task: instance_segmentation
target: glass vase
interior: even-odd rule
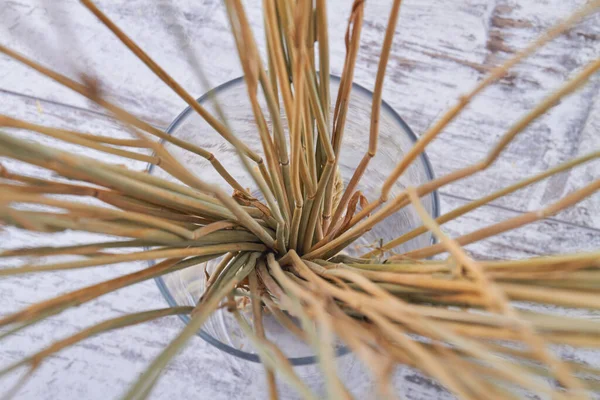
[[[227,360],[236,375],[242,374],[247,387],[241,389],[251,398],[267,398],[267,388],[259,358],[230,313],[223,309],[213,314],[198,333],[201,338],[231,356]],[[358,187],[370,202],[377,199],[382,185],[387,176],[416,140],[416,136],[402,119],[386,102],[381,106],[378,151],[366,170]],[[212,153],[238,182],[249,189],[256,198],[262,198],[250,175],[245,170],[232,145],[227,142],[203,119],[188,106],[173,122],[167,130],[169,134],[199,146]],[[218,86],[197,100],[213,115],[218,115],[215,104],[219,105],[232,132],[252,149],[264,157],[244,79],[240,77]],[[351,93],[339,162],[339,175],[346,186],[368,146],[372,101],[372,92],[354,83]],[[278,345],[294,366],[299,376],[319,395],[325,394],[321,371],[311,348],[281,326],[270,315],[265,315],[264,321],[267,338]],[[221,259],[214,260],[160,277],[155,280],[170,306],[196,305],[205,288],[205,270],[211,273]],[[410,205],[378,224],[344,251],[349,255],[358,255],[421,225],[420,220]],[[370,391],[363,368],[355,363],[354,357],[340,344],[337,349],[338,373],[348,388],[361,398]],[[165,142],[165,146],[182,164],[203,181],[230,188],[224,179],[215,171],[210,162],[197,155]],[[424,153],[411,165],[393,187],[391,195],[399,194],[406,186],[417,186],[433,179],[433,170]],[[403,244],[394,250],[401,253],[429,245],[433,239],[428,232]],[[423,206],[436,218],[439,208],[436,192],[422,198]],[[331,75],[331,119],[339,86],[339,78]],[[297,394],[290,387],[282,384],[279,389],[280,398],[296,398]],[[161,170],[150,166],[148,172],[166,179],[174,179]],[[268,110],[264,101],[261,106],[269,127],[271,126]],[[241,310],[247,320],[251,322],[251,310]],[[282,105],[281,117],[287,134],[287,123]],[[185,314],[182,318],[186,323],[190,318]],[[264,99],[261,92],[258,99]]]

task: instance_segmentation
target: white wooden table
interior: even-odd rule
[[[490,69],[585,1],[581,0],[470,0],[466,1],[406,0],[402,6],[383,96],[419,135],[462,93],[466,92]],[[74,0],[0,0],[0,42],[68,73],[74,65],[97,74],[117,103],[163,128],[184,108],[184,103]],[[518,117],[585,63],[600,56],[600,13],[551,43],[478,98],[430,147],[428,153],[438,176],[481,159],[492,144]],[[101,399],[117,397],[182,327],[182,322],[174,316],[169,318],[90,339],[51,358],[16,396],[21,399]],[[195,96],[205,91],[192,75],[174,41],[174,24],[177,20],[191,40],[191,46],[200,56],[213,86],[242,74],[220,0],[174,0],[179,15],[165,21],[166,8],[161,0],[98,0],[100,7]],[[440,191],[443,212],[568,159],[600,149],[600,76],[596,76],[586,88],[567,98],[516,139],[491,169]],[[42,124],[118,136],[118,125],[91,103],[0,54],[0,113]],[[521,257],[600,248],[600,195],[596,195],[550,219],[468,246],[468,250],[480,257]],[[151,396],[157,399],[222,399],[253,398],[252,383],[256,378],[243,373],[245,364],[233,365],[217,350],[197,337],[169,367]],[[17,336],[0,342],[0,368],[52,342],[93,323],[122,314],[167,305],[152,281],[112,293],[24,331]],[[600,162],[593,162],[497,201],[443,227],[452,235],[458,235],[545,205],[600,176]],[[140,268],[142,263],[5,279],[0,280],[0,313],[6,314],[43,299]],[[355,80],[366,88],[372,88],[390,0],[368,0]],[[351,1],[330,0],[329,13],[332,73],[340,75],[344,53],[343,38]],[[448,396],[410,369],[402,369],[396,383],[404,399],[442,398]],[[9,230],[0,232],[0,249],[49,242],[43,235],[24,234]],[[264,44],[259,0],[245,2],[263,52]],[[64,234],[55,241],[83,240],[82,235]],[[599,359],[589,356],[589,360],[599,366]],[[11,379],[0,380],[1,389]],[[50,3],[61,6],[51,11]]]

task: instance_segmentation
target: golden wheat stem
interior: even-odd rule
[[[551,28],[543,35],[501,65],[496,67],[469,93],[460,97],[459,102],[445,113],[437,122],[422,135],[412,149],[407,153],[389,176],[382,188],[381,197],[381,201],[386,201],[392,187],[401,175],[406,169],[422,152],[425,148],[470,102],[470,101],[488,86],[505,76],[508,70],[532,54],[538,49],[564,32],[584,17],[588,15],[600,5],[600,1],[596,0],[584,6],[565,20]]]
[[[291,205],[292,194],[291,189],[291,182],[289,166],[289,156],[283,127],[280,115],[279,105],[277,91],[277,85],[273,86],[268,79],[264,70],[261,64],[259,72],[259,78],[265,97],[271,118],[273,129],[273,135],[275,146],[275,153],[277,154],[280,168],[279,179],[283,180],[282,185],[286,190],[283,196],[283,200],[285,205],[288,217],[288,224],[291,217],[292,210]],[[274,72],[270,70],[269,73]]]
[[[332,313],[336,319],[336,332],[358,358],[367,366],[369,371],[374,377],[378,392],[383,394],[390,392],[389,383],[380,379],[386,366],[391,364],[392,360],[389,352],[379,346],[373,346],[373,344],[380,342],[378,333],[373,330],[369,329],[364,325],[358,324],[338,307],[332,307]]]
[[[351,395],[339,379],[336,373],[332,331],[333,327],[330,318],[323,308],[322,301],[317,298],[303,288],[299,283],[294,281],[293,276],[288,276],[284,273],[279,264],[272,255],[268,255],[267,261],[269,266],[275,277],[284,288],[289,291],[285,298],[285,303],[289,305],[291,311],[300,317],[303,325],[304,335],[315,350],[318,356],[320,365],[325,376],[326,386],[331,398],[350,399]],[[311,322],[308,313],[310,313],[316,324],[316,331]],[[304,301],[308,305],[305,307],[300,304],[299,300]]]
[[[82,341],[98,334],[139,324],[154,320],[160,318],[173,315],[188,314],[193,310],[193,307],[187,306],[172,307],[129,314],[98,323],[80,331],[75,334],[55,342],[50,346],[20,361],[0,370],[0,376],[22,366],[29,364],[31,369],[35,370],[48,357],[64,349],[72,346]]]
[[[360,44],[360,37],[362,29],[364,10],[364,0],[355,0],[353,5],[346,32],[346,55],[334,110],[332,136],[332,142],[335,155],[334,170],[336,169],[339,161],[340,152],[353,81],[355,64]],[[329,181],[326,190],[324,209],[322,215],[324,232],[329,232],[329,228],[331,221],[331,216],[333,205],[333,191],[335,179]]]
[[[219,174],[233,187],[241,191],[245,190],[223,167],[213,154],[197,146],[172,136],[137,118],[123,109],[99,97],[97,91],[90,87],[81,84],[43,66],[4,46],[0,45],[0,52],[5,54],[31,68],[95,102],[115,115],[119,120],[143,130],[164,140],[196,154],[208,160]]]
[[[230,252],[225,254],[221,260],[217,265],[207,281],[206,280],[205,291],[213,285],[215,281],[220,275],[225,268],[237,254],[234,252]]]
[[[317,174],[315,147],[313,124],[312,117],[310,112],[305,112],[303,115],[303,143],[304,141],[303,150],[305,151],[307,174],[310,182],[308,191],[313,193],[316,189],[318,179]],[[305,106],[308,111],[309,107]]]
[[[275,69],[281,91],[282,98],[288,121],[293,121],[293,105],[292,94],[290,88],[290,77],[283,52],[283,46],[278,27],[278,14],[276,8],[275,0],[263,0],[263,7],[265,11],[265,17],[267,20],[267,33],[270,39],[268,42],[269,46],[269,52],[273,57]]]
[[[512,126],[503,136],[497,145],[493,148],[485,159],[474,164],[422,185],[418,189],[419,196],[423,196],[442,186],[488,168],[515,136],[536,119],[555,105],[560,99],[576,90],[592,76],[600,67],[600,58],[588,64],[584,69],[569,80],[553,93],[547,96],[544,100]],[[305,258],[328,258],[323,256],[334,254],[351,243],[379,222],[409,203],[405,190],[381,209],[362,222],[358,222],[384,202],[380,199],[371,203],[359,213],[352,218],[347,231],[320,247],[311,251]]]
[[[556,331],[574,333],[572,334],[583,333],[597,334],[600,333],[600,323],[593,320],[582,320],[559,315],[554,315],[523,311],[518,311],[519,317],[531,323],[536,330],[542,332],[552,332]],[[449,309],[438,307],[413,305],[413,309],[422,315],[430,318],[434,318],[439,320],[472,325],[481,325],[490,327],[511,328],[513,324],[512,320],[501,315],[489,313],[473,313],[467,310],[463,311]]]
[[[211,259],[218,257],[218,255],[213,255],[209,256],[198,256],[189,258],[185,260],[181,258],[170,258],[145,269],[93,285],[70,292],[64,294],[43,302],[33,304],[15,313],[6,316],[0,319],[0,326],[19,323],[28,325],[39,320],[59,313],[68,308],[80,305],[106,294],[137,283],[144,281],[175,271],[205,262]]]
[[[186,229],[169,221],[139,213],[126,212],[119,210],[110,209],[105,207],[98,207],[87,204],[72,202],[35,195],[22,194],[10,191],[5,191],[0,194],[0,202],[36,203],[63,208],[68,210],[85,211],[90,213],[95,216],[102,216],[131,221],[143,225],[154,227],[190,240],[195,239],[193,232]]]
[[[545,341],[537,335],[530,325],[520,319],[514,309],[510,304],[506,293],[487,277],[480,265],[468,257],[466,253],[457,242],[449,238],[444,234],[439,226],[427,212],[421,203],[415,189],[408,187],[408,194],[412,204],[424,223],[435,235],[447,249],[464,270],[471,272],[481,289],[481,297],[487,297],[490,309],[497,309],[513,320],[521,334],[525,343],[535,352],[540,360],[549,364],[558,379],[565,387],[575,390],[579,399],[583,394],[584,388],[578,378],[574,376],[570,368],[548,350]],[[600,189],[600,179],[597,183]]]
[[[310,78],[306,81],[310,102],[311,108],[316,116],[318,136],[318,146],[323,149],[326,158],[324,167],[321,173],[314,198],[309,198],[312,202],[311,207],[306,206],[304,212],[309,215],[305,233],[303,237],[301,249],[305,251],[311,248],[315,232],[321,213],[326,186],[333,175],[333,168],[335,156],[330,139],[329,128],[326,123],[324,115],[323,105],[320,104],[317,89],[315,83],[315,72],[309,69],[307,71]]]
[[[124,197],[120,193],[88,186],[77,185],[70,183],[62,183],[16,174],[8,171],[0,165],[0,176],[6,179],[13,180],[29,184],[28,186],[22,185],[2,185],[7,188],[23,193],[48,193],[65,194],[94,197],[113,205],[116,197]],[[223,207],[217,199],[213,197],[183,185],[172,182],[147,174],[126,169],[115,164],[97,164],[116,172],[120,174],[149,184],[194,198],[208,204],[207,207],[214,210],[219,210],[223,211]],[[259,218],[263,216],[263,213],[255,208],[246,207],[245,209],[253,218]],[[177,217],[166,211],[162,211],[170,219],[176,219]],[[96,165],[98,160],[88,159],[84,159],[92,165]],[[144,203],[145,207],[151,205],[150,203]],[[132,197],[126,201],[133,202]],[[183,214],[179,217],[185,217]]]
[[[77,156],[61,151],[34,143],[18,139],[0,132],[0,140],[5,147],[0,150],[1,154],[60,172],[64,176],[80,179],[84,176],[93,183],[104,185],[117,189],[124,193],[148,202],[161,204],[176,209],[193,210],[202,215],[210,215],[222,218],[231,218],[232,212],[225,208],[190,197],[155,187],[126,175],[136,175],[133,170],[125,174],[119,173],[125,170],[84,156]]]
[[[224,282],[228,282],[250,258],[251,253],[247,252],[239,252],[232,257],[229,262],[225,263],[221,263],[217,268],[222,270],[217,274],[217,270],[212,274],[217,276],[205,289],[201,297],[202,300],[205,296],[209,296],[214,292],[218,290],[220,286],[222,286]],[[220,268],[222,264],[225,267]]]
[[[282,305],[273,301],[269,297],[263,296],[262,300],[268,309],[271,314],[277,321],[280,324],[297,337],[300,341],[307,341],[308,339],[305,332],[295,324],[289,316],[282,311]]]
[[[271,113],[272,120],[279,119],[279,99],[277,78],[277,74],[275,70],[275,65],[274,54],[270,50],[273,45],[269,32],[269,20],[268,20],[265,8],[263,6],[263,22],[267,52],[268,79],[264,81],[268,81],[269,89],[267,94],[265,89],[265,96],[270,97],[270,100],[275,107]],[[261,77],[265,75],[264,68],[261,68]]]
[[[270,40],[266,43],[269,45],[269,52],[273,57],[275,70],[281,91],[284,108],[286,113],[289,127],[291,129],[292,121],[294,121],[293,110],[293,99],[291,89],[291,62],[286,61],[286,57],[282,37],[287,41],[288,35],[280,35],[283,29],[280,18],[281,4],[277,4],[274,0],[263,0],[264,15],[267,21],[267,34]],[[283,129],[279,123],[279,104],[275,105],[273,100],[269,101],[269,96],[267,96],[267,101],[269,106],[276,131],[278,137],[277,141],[285,186],[289,205],[289,212],[291,216],[296,212],[296,208],[292,207],[293,191],[293,185],[290,168],[290,163],[286,148],[286,140],[283,133]],[[291,56],[291,51],[288,45],[288,56]],[[264,78],[263,80],[265,87],[269,87]],[[295,230],[290,227],[292,233]]]
[[[552,271],[556,268],[563,267],[570,271],[570,265],[573,263],[579,263],[583,262],[590,266],[598,266],[597,258],[600,257],[600,252],[588,252],[581,253],[547,256],[535,257],[527,259],[515,260],[506,260],[480,261],[482,268],[491,276],[503,272],[512,277],[519,273],[536,271],[542,273],[547,270]],[[408,260],[404,261],[397,259],[383,264],[371,263],[354,263],[350,262],[346,265],[355,269],[395,272],[410,274],[419,274],[450,273],[454,268],[449,261],[437,260]],[[336,264],[328,261],[320,260],[314,260],[328,269],[341,268],[346,266],[343,264]]]
[[[182,257],[206,255],[219,255],[233,251],[264,251],[267,249],[263,244],[237,242],[233,239],[231,243],[198,247],[162,249],[123,254],[108,255],[96,257],[92,259],[51,264],[37,265],[28,265],[20,267],[0,269],[0,276],[5,276],[36,272],[72,269],[114,264],[123,262],[140,261],[173,257]]]
[[[271,368],[276,370],[301,394],[304,399],[313,400],[317,399],[308,386],[298,377],[290,363],[280,349],[276,347],[273,343],[259,337],[253,333],[251,328],[236,309],[233,313],[239,325],[247,336],[252,342],[260,356],[262,361]]]
[[[278,280],[284,287],[290,291],[290,297],[296,297],[305,302],[308,309],[316,325],[316,331],[309,322],[305,312],[301,312],[304,327],[304,331],[309,333],[309,340],[316,352],[318,356],[321,368],[324,374],[327,388],[330,398],[348,399],[352,397],[340,380],[335,371],[335,358],[333,342],[333,328],[331,318],[325,310],[325,303],[328,302],[328,298],[321,299],[322,296],[315,296],[306,290],[299,284],[292,279],[286,277],[278,263],[272,257],[268,257],[268,261],[274,274]],[[295,251],[291,249],[291,253],[295,255],[295,260],[299,259]],[[295,307],[294,310],[300,312],[303,308]]]
[[[290,80],[286,82],[289,86],[293,81],[293,68],[295,56],[293,40],[294,36],[296,22],[294,18],[294,11],[293,7],[294,4],[285,0],[273,0],[276,4],[277,16],[277,26],[279,30],[279,34],[282,39],[282,47],[284,50],[287,72]]]
[[[87,147],[92,149],[130,159],[158,165],[165,162],[160,157],[147,155],[103,145],[97,142],[76,134],[75,132],[47,127],[40,125],[30,123],[9,117],[4,115],[0,115],[0,126],[33,131],[67,142]]]
[[[378,140],[380,111],[382,100],[383,85],[387,66],[392,45],[401,4],[401,0],[395,0],[390,13],[380,56],[373,95],[368,149],[355,171],[347,186],[332,218],[331,225],[335,226],[355,190],[371,159],[376,156]]]
[[[175,357],[186,344],[197,332],[203,325],[206,320],[219,305],[224,298],[253,270],[260,253],[253,253],[247,263],[238,270],[236,275],[230,280],[224,283],[216,290],[212,296],[205,296],[194,309],[189,322],[176,338],[169,344],[136,381],[128,392],[124,395],[125,400],[141,399],[145,398],[152,388],[163,370],[173,357]]]
[[[537,211],[529,212],[486,227],[468,234],[463,235],[455,239],[457,243],[463,246],[519,227],[528,224],[544,219],[553,215],[566,208],[573,206],[585,198],[590,196],[600,189],[600,180],[596,180],[582,188],[571,193],[554,203]],[[437,244],[431,246],[405,253],[404,256],[411,258],[426,258],[443,252],[443,246]]]
[[[220,122],[206,110],[178,83],[130,38],[90,0],[79,0],[89,10],[127,47],[163,81],[168,86],[177,94],[193,109],[204,119],[226,140],[232,143],[232,134],[224,124]],[[241,148],[244,153],[259,165],[262,161],[261,157],[242,143]]]
[[[496,366],[501,373],[509,379],[523,386],[539,392],[548,392],[547,388],[529,379],[529,374],[525,371],[491,354],[485,347],[445,329],[441,329],[439,325],[430,320],[423,318],[412,310],[411,306],[392,296],[369,280],[348,270],[335,270],[336,274],[360,285],[370,295],[367,296],[331,285],[325,280],[312,280],[320,283],[321,290],[326,290],[355,309],[360,310],[367,305],[371,306],[381,314],[405,324],[417,333],[439,338],[457,346],[472,355],[492,363]],[[312,265],[308,263],[298,262],[298,256],[290,250],[289,255],[289,263],[295,259],[294,266],[300,268],[299,272],[308,278],[316,273],[305,267]],[[377,296],[386,301],[377,301]]]
[[[484,170],[490,166],[513,138],[534,120],[556,105],[560,98],[576,90],[588,80],[600,67],[600,60],[596,60],[591,62],[578,74],[561,87],[554,93],[548,96],[530,112],[526,115],[514,125],[503,136],[498,144],[493,148],[485,159],[468,167],[464,168],[422,185],[418,190],[424,195],[433,191],[442,186]],[[379,199],[371,203],[359,213],[353,217],[350,226],[352,227],[378,207],[387,201],[387,193],[395,181],[388,178],[387,183],[390,188],[386,189],[382,189],[382,194]],[[415,145],[411,151],[420,146],[424,148],[425,145],[420,144],[420,139]],[[406,200],[398,196],[393,202],[401,202]],[[392,212],[396,212],[399,208],[391,207]],[[418,150],[415,157],[423,150]],[[596,5],[600,4],[600,1],[595,1]],[[563,25],[561,29],[565,29]]]
[[[327,16],[327,4],[325,0],[316,0],[315,16],[316,18],[316,40],[318,41],[319,53],[319,84],[320,102],[325,109],[325,117],[327,125],[329,126],[329,110],[331,102],[330,99],[330,91],[329,76],[330,72],[329,57],[328,19]]]
[[[270,171],[262,170],[263,179],[253,170],[244,156],[240,151],[239,155],[247,170],[252,176],[266,199],[271,211],[275,216],[277,223],[283,227],[289,220],[289,214],[285,207],[283,191],[279,177],[278,164],[275,160],[275,156],[272,141],[262,111],[258,102],[257,93],[259,74],[258,69],[262,68],[259,55],[254,42],[253,36],[241,2],[226,1],[227,12],[238,51],[244,71],[248,94],[263,147],[268,166]],[[232,135],[232,142],[237,149],[242,149],[243,142]],[[274,188],[275,194],[279,201],[277,203],[270,187]],[[284,222],[284,215],[287,216]],[[236,25],[240,29],[235,29]]]
[[[257,272],[254,270],[249,275],[249,288],[251,296],[253,296],[252,304],[253,324],[256,336],[262,340],[266,340],[264,326],[262,320],[262,306],[258,286]],[[275,370],[265,365],[264,366],[270,400],[276,400],[279,398],[277,390],[276,381]]]
[[[497,191],[480,199],[470,202],[447,213],[437,218],[435,223],[443,224],[493,201],[539,181],[577,166],[600,157],[600,152],[594,152],[559,165],[555,167]],[[422,226],[404,234],[397,238],[372,251],[365,254],[361,257],[369,258],[374,257],[422,234],[427,232],[427,228],[423,225]]]
[[[106,190],[104,191],[99,191],[93,196],[107,204],[124,210],[128,210],[142,213],[189,224],[206,224],[215,221],[214,217],[202,217],[186,210],[182,211],[164,205],[160,205],[137,199],[123,195],[118,192]],[[247,208],[248,213],[255,218],[259,218],[263,215],[259,210],[252,208]],[[260,222],[266,225],[266,222],[261,220]]]
[[[70,229],[111,235],[130,238],[134,238],[164,245],[174,244],[183,240],[181,236],[159,229],[146,227],[131,223],[118,221],[110,222],[103,221],[92,215],[87,212],[76,211],[72,211],[67,214],[60,214],[53,212],[33,212],[20,210],[10,207],[6,204],[2,204],[2,209],[0,209],[0,219],[6,224],[13,225],[28,230],[40,232],[56,232]]]
[[[301,242],[300,232],[299,231],[305,206],[300,177],[302,151],[301,147],[302,127],[303,113],[308,111],[304,108],[305,102],[305,85],[304,81],[308,78],[304,75],[306,60],[306,43],[305,39],[308,22],[308,14],[305,6],[306,2],[302,2],[296,6],[295,15],[297,22],[296,30],[294,32],[294,50],[293,81],[294,87],[293,110],[293,119],[290,120],[290,139],[292,152],[291,165],[292,190],[295,206],[290,237],[290,248],[296,248]]]
[[[418,363],[423,370],[438,379],[461,398],[468,399],[475,399],[456,379],[444,364],[438,362],[436,358],[429,353],[421,344],[407,337],[404,332],[396,327],[388,320],[374,311],[365,311],[366,316],[379,326],[384,334],[394,341],[394,344],[401,347],[409,353],[410,357],[418,361]]]
[[[60,255],[77,255],[90,256],[103,254],[103,250],[122,248],[132,248],[157,245],[154,243],[142,240],[135,239],[133,240],[126,240],[110,241],[68,246],[54,246],[26,247],[0,251],[0,258],[13,257],[36,257]]]

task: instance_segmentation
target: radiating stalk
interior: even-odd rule
[[[265,334],[264,326],[262,320],[262,306],[258,289],[258,281],[256,270],[249,274],[249,287],[252,298],[252,302],[253,324],[255,333],[259,340],[267,340]],[[265,365],[265,371],[270,400],[276,400],[279,398],[277,390],[275,374],[275,370]]]
[[[184,141],[166,133],[137,118],[123,109],[99,97],[98,92],[87,86],[72,80],[67,77],[45,67],[4,46],[0,45],[0,52],[5,54],[63,85],[90,99],[112,113],[118,118],[126,123],[143,130],[166,141],[198,155],[208,160],[227,183],[234,188],[243,191],[245,190],[223,167],[213,154],[205,150],[200,147]]]
[[[582,86],[600,67],[600,58],[591,62],[581,71],[546,98],[512,126],[501,138],[484,159],[469,166],[419,186],[418,191],[420,197],[428,194],[442,186],[467,177],[488,168],[515,137],[519,133],[547,111],[556,105],[561,98],[570,94]],[[364,217],[374,210],[379,205],[383,203],[379,200],[371,203],[351,220],[349,230],[343,233],[336,238],[320,247],[311,251],[305,258],[328,258],[322,255],[333,255],[351,243],[379,222],[408,204],[405,190],[391,201],[364,221],[358,222]]]
[[[560,200],[548,206],[536,211],[528,212],[501,222],[491,225],[468,234],[462,235],[455,240],[462,246],[485,239],[485,238],[518,228],[518,227],[544,219],[555,214],[564,209],[572,206],[595,193],[600,189],[600,180],[596,180],[582,188],[571,193]],[[439,244],[416,250],[403,254],[404,256],[416,259],[430,257],[443,251],[443,246]]]
[[[338,164],[342,141],[353,81],[355,64],[360,44],[360,38],[363,24],[364,6],[365,2],[362,0],[355,0],[353,5],[346,32],[346,55],[334,110],[332,137],[332,142],[335,156],[334,171]],[[335,179],[331,179],[328,183],[325,196],[324,209],[322,215],[324,232],[329,232],[329,228],[331,221],[331,215],[333,207],[333,191]]]
[[[600,157],[600,152],[594,152],[562,164],[536,175],[504,188],[480,199],[472,201],[441,216],[436,219],[437,224],[443,224],[493,201],[539,181],[577,166]],[[423,225],[418,228],[406,233],[376,249],[363,255],[363,257],[368,258],[374,257],[422,234],[428,231]]]
[[[215,245],[196,247],[151,250],[126,254],[120,254],[101,256],[90,259],[51,264],[37,265],[28,265],[20,267],[0,269],[0,276],[5,276],[36,272],[43,272],[47,271],[72,269],[114,264],[123,262],[140,261],[173,257],[182,257],[208,255],[220,255],[232,251],[265,251],[266,247],[262,244],[248,243],[228,243],[230,244]]]
[[[230,280],[224,283],[216,290],[212,296],[207,296],[197,305],[193,311],[189,322],[176,338],[160,353],[146,370],[136,381],[123,397],[125,400],[142,399],[150,392],[156,381],[166,366],[181,350],[203,325],[206,320],[219,305],[224,298],[254,269],[259,253],[254,253],[245,265],[241,266],[236,275]]]
[[[0,376],[24,365],[30,365],[30,369],[37,369],[44,359],[64,349],[72,346],[82,341],[98,334],[139,324],[154,320],[160,318],[173,315],[188,314],[192,312],[193,307],[189,306],[180,306],[134,313],[107,320],[84,329],[75,334],[55,342],[50,346],[20,361],[0,370]]]

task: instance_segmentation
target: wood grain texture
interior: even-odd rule
[[[403,3],[383,96],[419,135],[461,94],[469,90],[489,70],[580,5],[584,0],[547,0],[541,1],[473,0],[458,2],[435,0],[407,0]],[[79,70],[96,74],[117,103],[163,128],[184,108],[184,104],[74,0],[57,0],[58,8],[51,10],[48,2],[32,0],[0,0],[0,42],[23,52],[76,78]],[[600,54],[600,15],[595,15],[546,47],[484,93],[427,150],[438,176],[480,159],[503,131],[567,77]],[[154,322],[91,339],[53,357],[17,395],[17,399],[108,398],[120,396],[126,387],[183,325],[175,316]],[[175,43],[173,23],[180,21],[211,82],[216,85],[242,74],[220,0],[175,1],[180,15],[165,20],[166,2],[101,0],[99,6],[193,94],[200,96],[205,90],[190,71]],[[442,208],[446,211],[571,158],[600,148],[600,81],[597,75],[585,89],[566,99],[517,138],[493,167],[485,172],[441,190]],[[0,113],[38,123],[110,135],[121,135],[120,126],[87,101],[0,54]],[[153,393],[155,399],[211,398],[215,400],[245,398],[241,392],[250,390],[250,399],[259,395],[260,370],[248,363],[235,361],[197,337],[169,367]],[[466,247],[475,255],[485,257],[517,257],[600,248],[600,194],[596,195],[551,219]],[[166,304],[153,282],[146,282],[103,297],[77,309],[60,314],[8,340],[0,345],[0,368],[49,343],[96,322],[128,312],[161,307]],[[600,163],[596,161],[518,192],[443,227],[453,236],[544,206],[600,176]],[[45,275],[1,279],[0,283],[1,315],[13,312],[34,302],[140,268],[144,264],[127,264]],[[356,75],[357,83],[372,89],[390,1],[368,0]],[[344,55],[343,39],[350,1],[329,1],[332,74],[340,74]],[[436,385],[408,369],[400,369],[395,380],[403,399],[449,398]],[[65,232],[52,238],[8,229],[0,232],[0,249],[36,244],[54,244],[89,240],[92,236]],[[265,46],[259,2],[245,2],[262,52]],[[372,391],[366,378],[355,389],[367,399]],[[589,356],[588,361],[600,366],[599,357]],[[352,374],[363,378],[365,372],[355,368]],[[142,169],[144,164],[132,162],[128,166]],[[77,145],[64,148],[84,152]],[[0,381],[0,388],[15,378]],[[100,155],[86,150],[85,155]]]

